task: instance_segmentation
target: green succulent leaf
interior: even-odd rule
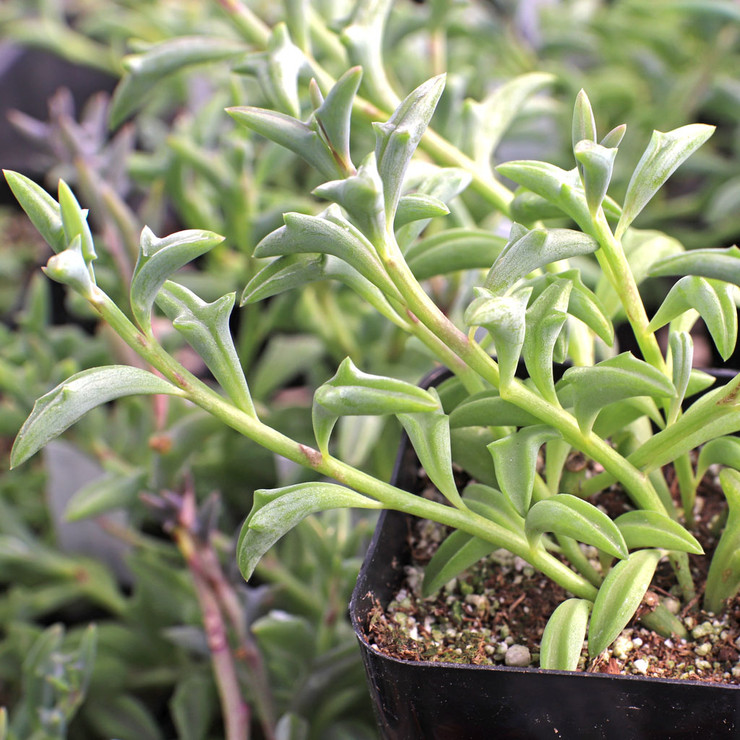
[[[370,153],[363,161],[357,172],[343,179],[329,181],[314,189],[313,193],[319,197],[332,201],[342,207],[362,233],[372,242],[381,243],[384,238],[385,220],[384,215],[383,184],[378,173],[374,152]]]
[[[557,535],[566,536],[595,547],[617,558],[623,559],[628,556],[628,548],[620,531],[610,517],[591,503],[570,494],[562,493],[537,502],[529,509],[525,519],[525,533],[532,546],[536,546],[544,532],[551,532]]]
[[[68,285],[83,296],[87,298],[93,298],[95,284],[91,274],[90,266],[85,260],[82,254],[81,238],[77,235],[73,240],[68,248],[50,257],[46,266],[42,268],[46,275],[57,282]]]
[[[559,260],[592,253],[599,249],[596,240],[580,232],[568,229],[528,229],[516,223],[512,228],[509,241],[494,263],[486,279],[485,286],[492,294],[499,295],[509,292],[518,281],[533,271]]]
[[[571,137],[573,150],[575,154],[579,142],[586,141],[593,143],[597,143],[597,130],[594,115],[590,101],[585,91],[581,89],[576,97],[573,115]]]
[[[71,189],[64,181],[60,179],[59,184],[58,195],[62,221],[66,243],[69,244],[79,236],[81,252],[87,264],[96,259],[96,255],[92,235],[87,220],[88,211],[81,208]]]
[[[591,218],[577,169],[566,171],[552,164],[531,160],[517,160],[501,164],[496,167],[498,173],[531,191],[556,207],[563,213],[569,216],[585,231],[589,228]]]
[[[723,281],[694,276],[685,276],[674,284],[648,326],[648,330],[654,331],[692,308],[702,317],[722,358],[726,361],[734,350],[737,338],[737,309],[734,298],[734,287]]]
[[[363,72],[361,67],[353,67],[343,74],[331,89],[322,103],[314,112],[314,117],[318,124],[325,139],[348,174],[352,171],[353,167],[349,149],[350,141],[350,130],[352,106],[361,81]]]
[[[558,404],[553,375],[553,355],[556,343],[567,318],[567,311],[572,284],[565,279],[550,284],[532,303],[526,312],[526,321],[527,329],[524,341],[522,354],[529,376],[545,399]]]
[[[126,508],[134,503],[145,485],[145,472],[138,471],[132,474],[124,476],[113,474],[107,474],[94,480],[74,493],[66,507],[64,516],[67,521],[77,521],[101,515],[113,510]]]
[[[633,510],[619,516],[613,521],[622,533],[628,549],[649,548],[670,550],[700,554],[704,552],[696,538],[675,520],[661,512],[645,510]]]
[[[34,226],[56,254],[62,251],[67,247],[67,242],[62,221],[61,209],[57,201],[42,188],[26,176],[14,171],[4,170],[6,180],[18,202],[29,217]]]
[[[253,507],[241,530],[237,545],[237,560],[239,568],[246,581],[250,578],[260,558],[285,534],[310,514],[330,509],[347,508],[380,509],[382,505],[371,499],[341,486],[331,483],[309,482],[271,490],[259,490],[255,492]]]
[[[540,446],[547,441],[560,435],[558,431],[542,424],[529,427],[525,427],[488,445],[488,449],[492,456],[499,487],[520,516],[526,516],[530,508]]]
[[[693,449],[697,449],[710,440],[740,431],[740,422],[738,392],[740,376],[736,376],[727,384],[706,393],[692,404],[675,422],[656,434],[628,457],[629,461],[646,472],[659,468]]]
[[[445,79],[443,74],[424,82],[403,100],[386,123],[374,123],[376,138],[375,152],[378,170],[383,184],[383,189],[386,218],[390,227],[394,219],[407,167],[431,119],[444,87]]]
[[[397,413],[398,418],[407,434],[422,466],[430,479],[438,489],[453,505],[464,508],[453,473],[449,418],[443,411],[437,393],[433,388],[427,391],[438,399],[438,408],[415,413],[411,412]]]
[[[427,597],[434,594],[447,583],[483,558],[491,554],[497,547],[493,544],[458,530],[452,532],[441,544],[425,567],[422,588],[422,596]]]
[[[151,310],[157,294],[167,278],[179,269],[197,257],[204,254],[223,241],[223,237],[212,232],[193,229],[178,232],[160,239],[146,226],[141,233],[139,257],[131,280],[130,297],[133,315],[140,328],[147,332],[151,332]]]
[[[312,414],[314,431],[319,448],[323,454],[327,454],[330,435],[338,418],[345,415],[378,415],[432,412],[440,408],[439,398],[433,393],[401,380],[361,372],[348,358],[342,362],[334,376],[315,391]]]
[[[724,468],[720,473],[720,484],[728,504],[728,517],[723,531],[712,558],[707,579],[704,601],[705,608],[715,613],[720,613],[726,601],[735,595],[740,587],[740,528],[740,472],[732,468]]]
[[[464,115],[472,120],[469,125],[472,129],[470,150],[474,159],[478,164],[488,166],[495,151],[508,129],[532,96],[553,82],[556,78],[548,73],[534,72],[517,76],[498,87],[481,102],[470,100],[465,102]]]
[[[331,206],[318,216],[295,213],[284,213],[285,225],[265,237],[257,246],[254,253],[255,257],[270,257],[306,253],[322,253],[334,255],[346,262],[387,295],[396,296],[397,292],[395,286],[387,275],[372,245],[359,229],[343,218],[337,206]]]
[[[693,362],[693,341],[690,334],[685,331],[672,331],[669,336],[669,343],[671,364],[672,381],[677,395],[672,399],[668,414],[669,423],[673,423],[678,417],[689,387]]]
[[[413,221],[424,220],[449,214],[449,209],[444,202],[432,196],[421,193],[410,193],[401,197],[398,206],[394,226],[397,229]]]
[[[620,237],[675,170],[712,135],[715,127],[704,124],[690,124],[666,133],[654,131],[651,140],[636,167],[630,180],[623,205],[622,215],[615,231],[615,237]]]
[[[419,240],[406,252],[406,261],[418,280],[424,280],[437,275],[447,274],[454,271],[476,269],[489,269],[507,243],[505,238],[494,235],[490,231],[464,228],[457,228],[447,230]]]
[[[649,586],[661,555],[660,551],[652,549],[635,551],[625,560],[620,561],[609,571],[598,593],[593,607],[588,634],[588,646],[589,654],[592,658],[598,655],[612,643],[634,615]]]
[[[586,634],[588,620],[592,604],[587,600],[575,598],[570,598],[560,604],[555,610],[548,621],[542,636],[540,651],[540,668],[547,670],[560,670],[573,671],[577,669]]]
[[[724,249],[696,249],[667,256],[652,265],[649,273],[653,276],[672,276],[695,275],[710,279],[725,281],[740,286],[740,248],[734,245]]]
[[[740,438],[736,437],[725,436],[710,440],[704,445],[700,449],[697,461],[696,470],[696,478],[698,483],[712,465],[720,465],[729,467],[740,470]]]
[[[621,142],[626,132],[626,124],[620,124],[607,133],[599,143],[602,147],[609,148],[617,148]]]
[[[546,286],[565,280],[570,284],[571,288],[567,308],[567,312],[585,324],[608,346],[612,346],[614,339],[614,327],[607,315],[607,310],[599,298],[584,284],[579,269],[572,269],[559,272],[555,274],[548,273],[528,282],[533,288],[533,295],[538,297]]]
[[[247,384],[234,343],[229,324],[231,314],[235,300],[235,293],[229,293],[211,303],[206,303],[190,290],[175,282],[166,281],[156,297],[157,304],[172,322],[175,329],[184,336],[187,341],[204,361],[219,384],[239,408],[251,415],[255,413]]]
[[[180,37],[162,42],[142,53],[124,57],[123,65],[127,73],[118,84],[113,96],[109,115],[111,128],[116,128],[129,116],[140,108],[158,82],[183,69],[198,65],[227,60],[245,52],[244,44],[230,39],[199,35],[200,36]]]
[[[574,407],[575,414],[582,429],[591,429],[600,410],[610,404],[637,396],[670,397],[675,396],[675,390],[669,379],[659,370],[626,352],[590,367],[575,367],[567,369],[561,383],[573,385]]]
[[[582,169],[583,185],[590,214],[595,215],[603,203],[611,178],[615,159],[617,152],[616,148],[606,148],[589,140],[584,140],[577,143],[574,150],[576,158]]]
[[[286,23],[279,23],[274,26],[265,51],[251,54],[241,63],[234,67],[234,72],[255,75],[265,95],[277,109],[296,118],[300,117],[300,103],[298,93],[298,78],[301,71],[307,64],[307,60],[303,52],[292,42]]]
[[[11,453],[11,466],[15,467],[24,462],[50,441],[63,432],[91,409],[120,397],[129,395],[156,394],[183,395],[182,391],[167,381],[144,370],[128,366],[108,366],[90,369],[77,373],[37,400],[31,413],[18,434]]]
[[[238,106],[225,109],[227,113],[238,123],[281,146],[297,154],[327,179],[343,178],[346,174],[336,160],[328,146],[322,139],[319,133],[306,124],[289,115],[276,111],[248,106]]]
[[[350,265],[337,257],[326,254],[297,254],[278,257],[256,274],[245,287],[240,300],[242,306],[321,280],[337,280],[351,288],[390,321],[404,327],[404,323],[392,308],[381,291]]]
[[[452,410],[450,414],[450,428],[459,428],[475,426],[531,426],[540,422],[536,417],[500,397],[498,391],[491,389],[470,396]]]
[[[494,341],[500,369],[501,388],[505,388],[513,382],[524,342],[526,326],[526,310],[531,288],[525,288],[512,295],[495,295],[484,288],[475,288],[477,296],[466,309],[464,316],[465,323],[470,327],[481,326],[490,333]]]

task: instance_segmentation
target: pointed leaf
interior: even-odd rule
[[[529,376],[545,399],[557,404],[553,373],[553,354],[555,345],[567,318],[567,310],[572,284],[565,279],[551,284],[534,300],[526,312],[526,332],[522,353]]]
[[[533,271],[556,261],[595,252],[599,244],[591,237],[571,229],[539,229],[527,230],[516,224],[510,235],[510,240],[493,265],[486,280],[485,287],[495,294],[502,294],[510,290],[521,279]]]
[[[597,131],[596,124],[591,104],[585,90],[581,89],[576,98],[573,116],[571,138],[573,151],[575,152],[579,143],[583,141],[594,143],[597,141]]]
[[[441,588],[451,580],[483,558],[495,551],[496,545],[458,530],[451,533],[441,544],[425,567],[422,588],[422,596],[426,598],[433,595]]]
[[[151,310],[157,294],[167,278],[179,269],[197,257],[207,252],[225,239],[212,232],[192,229],[178,232],[166,237],[158,238],[146,226],[141,233],[139,258],[135,267],[130,290],[132,310],[134,317],[142,330],[151,332]]]
[[[420,413],[397,413],[398,418],[407,434],[421,464],[429,478],[443,495],[454,505],[462,508],[463,504],[457,486],[453,472],[449,420],[448,416],[443,411],[439,402],[439,407],[431,411],[425,410]],[[429,392],[439,400],[435,390],[430,387]]]
[[[113,96],[109,115],[111,128],[117,128],[124,120],[141,106],[157,83],[172,74],[187,67],[229,59],[245,52],[244,44],[229,39],[203,35],[195,36],[174,38],[155,45],[143,53],[125,57],[123,63],[127,73],[116,88]]]
[[[474,129],[472,149],[473,157],[477,163],[487,165],[503,137],[530,98],[545,87],[555,81],[555,77],[548,73],[534,72],[517,76],[498,87],[481,102],[466,101],[466,107],[472,116]]]
[[[68,185],[63,180],[59,180],[58,194],[65,239],[68,245],[79,236],[81,252],[84,259],[88,263],[96,259],[96,255],[92,235],[87,220],[88,210],[82,209]]]
[[[19,173],[8,170],[4,170],[5,177],[15,197],[36,228],[55,253],[63,251],[67,246],[61,214],[61,209],[57,201],[42,188],[27,177]]]
[[[487,447],[493,458],[496,475],[500,488],[520,516],[526,516],[529,510],[537,465],[539,450],[543,443],[560,435],[558,431],[541,424],[524,428],[490,444]]]
[[[622,534],[629,550],[644,548],[663,549],[700,554],[704,552],[696,538],[677,522],[661,512],[645,510],[633,510],[625,513],[616,518],[614,522]]]
[[[672,331],[669,336],[669,343],[671,364],[672,381],[677,394],[671,401],[668,416],[668,422],[673,423],[679,414],[689,386],[693,361],[693,341],[690,334],[685,331]]]
[[[740,471],[740,438],[736,437],[721,437],[711,440],[701,447],[698,458],[696,468],[696,474],[697,484],[712,465],[720,465],[734,468]]]
[[[675,170],[712,135],[715,127],[702,124],[690,124],[666,133],[654,131],[651,140],[637,165],[629,183],[623,206],[622,215],[616,229],[615,236],[619,238]]]
[[[132,475],[122,476],[114,474],[108,474],[94,480],[77,491],[68,502],[64,516],[67,521],[77,521],[91,517],[95,517],[113,510],[126,508],[135,502],[144,486],[145,476],[144,471],[138,471]]]
[[[314,395],[312,416],[316,440],[322,453],[327,453],[330,434],[339,416],[350,415],[380,415],[406,413],[431,412],[440,408],[438,396],[417,386],[398,379],[368,374],[361,371],[347,358],[342,363],[333,377],[317,389]]]
[[[501,398],[497,390],[486,390],[467,398],[450,412],[450,428],[459,428],[473,426],[530,426],[539,423],[538,418]]]
[[[648,326],[648,330],[654,331],[690,309],[696,310],[703,319],[722,358],[726,361],[734,350],[737,338],[737,309],[734,298],[734,288],[726,282],[694,276],[686,276],[674,284]]]
[[[182,391],[163,379],[144,370],[127,366],[108,366],[85,370],[75,374],[36,401],[33,410],[21,429],[14,444],[11,456],[11,467],[20,465],[51,440],[59,435],[91,409],[122,396],[145,394],[159,394],[182,395]]]
[[[740,587],[740,522],[740,472],[732,468],[723,468],[720,473],[720,483],[728,505],[728,513],[727,520],[711,561],[704,598],[704,605],[707,610],[719,614],[722,610],[726,601],[734,596]]]
[[[400,104],[386,123],[373,123],[377,140],[375,150],[378,170],[383,184],[386,217],[391,224],[394,218],[407,167],[431,119],[444,87],[445,79],[444,75],[439,75],[422,84],[408,95]]]
[[[81,239],[78,234],[72,241],[68,248],[50,257],[46,265],[42,269],[48,277],[60,283],[70,286],[81,295],[89,299],[93,298],[95,284],[91,275],[91,270],[89,265],[85,260],[82,254]]]
[[[575,367],[567,369],[561,383],[572,384],[575,402],[575,414],[582,429],[591,429],[594,421],[600,410],[611,403],[638,396],[671,397],[676,393],[670,381],[663,373],[627,352],[611,358],[591,367]]]
[[[418,280],[424,280],[434,276],[461,270],[480,269],[489,269],[508,241],[487,231],[462,228],[446,230],[418,241],[406,252],[406,261]]]
[[[555,610],[548,621],[542,636],[540,651],[540,668],[548,670],[560,670],[573,671],[577,669],[585,638],[589,614],[591,610],[591,603],[583,599],[570,598],[560,604]]]
[[[334,508],[351,508],[380,509],[382,505],[373,500],[339,485],[328,483],[308,482],[277,489],[255,491],[253,508],[243,526],[237,544],[237,562],[243,577],[248,581],[261,557],[285,534],[310,514]]]
[[[266,257],[304,253],[320,253],[331,254],[344,260],[387,295],[397,295],[397,290],[382,266],[372,245],[359,230],[339,214],[336,206],[332,206],[319,216],[291,213],[284,214],[285,225],[265,237],[256,247],[254,253],[255,257]]]
[[[297,154],[326,178],[333,179],[345,175],[329,149],[318,133],[308,125],[288,115],[275,111],[253,107],[245,106],[227,108],[226,112],[238,123],[254,131],[260,135]]]
[[[729,282],[740,287],[740,248],[732,246],[725,249],[697,249],[668,256],[652,265],[650,272],[651,276],[672,276],[695,275],[707,278]]]
[[[591,141],[579,141],[575,148],[575,156],[581,166],[584,189],[589,210],[592,215],[596,214],[605,198],[612,174],[614,162],[617,152],[616,148],[606,148]]]
[[[496,167],[498,173],[533,192],[558,208],[573,219],[582,229],[587,229],[591,219],[577,169],[567,171],[548,163],[530,160],[509,161]]]
[[[607,133],[599,143],[606,148],[615,148],[619,146],[626,132],[626,124],[622,124],[617,126]]]
[[[414,221],[423,220],[448,215],[450,211],[448,207],[440,200],[431,196],[420,193],[411,193],[401,197],[398,206],[394,223],[394,228],[397,229],[405,225]]]
[[[173,323],[173,327],[184,336],[190,345],[204,361],[218,382],[238,408],[250,414],[255,414],[248,387],[234,343],[229,322],[235,299],[235,293],[229,293],[211,303],[206,303],[190,290],[172,281],[166,281],[156,297],[157,304]]]
[[[661,555],[660,551],[650,549],[634,552],[628,558],[617,563],[608,573],[597,595],[593,608],[589,627],[588,640],[589,655],[593,658],[598,655],[610,645],[633,617],[649,586]]]
[[[502,296],[493,294],[484,288],[476,288],[477,298],[469,305],[464,314],[464,321],[469,327],[482,326],[490,333],[494,341],[500,369],[500,385],[505,388],[514,380],[525,337],[526,323],[526,308],[531,289],[526,288],[513,295]]]
[[[533,547],[545,532],[551,532],[557,535],[565,536],[595,547],[615,557],[622,559],[628,557],[628,549],[623,537],[613,520],[605,513],[589,502],[569,494],[562,493],[535,503],[528,511],[525,521],[525,533]]]
[[[363,72],[361,67],[353,67],[343,74],[331,89],[322,103],[314,112],[314,116],[333,151],[348,173],[352,168],[352,164],[349,147],[352,106],[361,81]]]

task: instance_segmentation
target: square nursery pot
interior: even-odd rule
[[[559,738],[602,738],[618,740],[697,738],[740,738],[740,687],[679,680],[495,666],[483,666],[397,660],[370,647],[365,630],[375,601],[386,607],[400,586],[410,555],[407,539],[411,517],[394,511],[382,513],[351,598],[350,615],[361,649],[375,711],[383,738],[401,740],[484,740],[511,738],[533,740]],[[407,490],[414,490],[417,463],[408,439],[402,441],[392,483]],[[422,382],[423,387],[435,386],[450,375],[447,371],[435,371]],[[720,383],[730,378],[721,371],[715,373]]]

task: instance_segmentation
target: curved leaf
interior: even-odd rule
[[[611,179],[614,162],[617,152],[617,148],[607,148],[589,140],[582,140],[576,144],[574,152],[577,160],[581,166],[584,190],[588,207],[591,214],[595,215],[604,200]]]
[[[592,504],[571,494],[561,493],[535,503],[530,509],[525,518],[525,533],[533,546],[546,531],[572,538],[595,547],[615,557],[622,559],[628,557],[628,548],[620,531],[609,516]]]
[[[701,546],[694,536],[676,521],[661,512],[645,510],[634,510],[621,515],[613,521],[620,530],[629,549],[645,548],[662,549],[700,554],[704,552]]]
[[[648,330],[654,331],[690,309],[696,310],[703,319],[722,358],[726,361],[734,350],[737,338],[738,323],[737,318],[737,309],[733,295],[734,287],[723,281],[694,276],[685,276],[673,285],[648,326]]]
[[[539,420],[534,416],[515,405],[501,398],[497,390],[486,390],[467,398],[450,412],[450,428],[459,428],[473,426],[528,426],[538,424]]]
[[[740,248],[734,245],[724,249],[694,249],[665,257],[652,265],[649,273],[653,276],[672,276],[695,275],[711,279],[726,281],[740,287]]]
[[[689,124],[666,133],[654,131],[648,146],[637,165],[629,182],[623,205],[622,214],[614,235],[619,238],[675,170],[712,135],[715,127],[704,124]]]
[[[151,332],[151,310],[158,292],[168,277],[195,258],[205,253],[223,241],[223,237],[212,232],[194,229],[181,231],[162,238],[157,238],[151,230],[145,227],[141,233],[139,257],[133,273],[130,290],[132,312],[140,328],[146,332]]]
[[[382,505],[373,500],[339,485],[330,483],[308,482],[277,489],[255,491],[253,507],[242,528],[237,544],[237,561],[240,570],[246,581],[250,578],[260,558],[286,533],[307,516],[317,512],[335,508],[350,508],[381,509]]]
[[[184,395],[182,391],[167,381],[144,370],[128,366],[114,366],[88,369],[75,374],[36,401],[33,410],[19,432],[11,453],[11,468],[19,465],[81,418],[86,413],[97,406],[126,395],[157,394]]]
[[[723,531],[713,555],[707,579],[704,601],[705,609],[715,613],[720,613],[727,599],[732,598],[740,587],[740,519],[740,472],[732,468],[724,468],[720,473],[720,483],[728,503],[728,517]]]
[[[427,597],[434,594],[451,580],[483,558],[489,555],[497,549],[496,545],[458,530],[452,532],[440,545],[424,569],[424,574],[422,586],[422,596]]]
[[[529,427],[525,427],[510,435],[491,443],[487,447],[492,456],[499,486],[517,512],[522,516],[526,516],[529,509],[535,477],[539,450],[543,443],[558,436],[560,432],[545,425],[540,424]]]
[[[548,621],[542,636],[540,651],[540,668],[548,670],[560,670],[573,671],[577,669],[585,638],[589,615],[591,608],[591,603],[583,599],[570,598],[560,604],[555,610]]]
[[[409,266],[418,280],[424,280],[434,276],[461,270],[478,269],[489,269],[506,244],[506,239],[484,230],[462,228],[447,230],[416,242],[405,254]]]
[[[527,230],[519,224],[513,224],[509,241],[494,263],[486,279],[485,286],[493,295],[501,295],[511,291],[518,281],[533,271],[556,261],[595,252],[599,246],[595,239],[580,232],[568,229],[537,229]]]
[[[593,658],[605,650],[615,639],[633,617],[649,586],[661,555],[660,551],[649,549],[635,552],[615,565],[607,575],[598,593],[593,607],[588,634],[588,645],[589,655]]]

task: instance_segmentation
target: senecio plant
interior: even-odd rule
[[[717,613],[740,586],[740,446],[732,433],[740,429],[739,376],[712,390],[713,376],[693,369],[691,327],[701,316],[721,356],[729,357],[737,337],[735,286],[740,284],[740,252],[736,247],[685,252],[672,239],[652,240],[629,226],[677,167],[713,133],[710,126],[697,124],[654,135],[635,169],[621,205],[606,194],[624,125],[598,140],[593,113],[585,92],[576,100],[572,135],[575,166],[570,172],[540,161],[511,161],[497,171],[520,186],[509,205],[513,220],[508,239],[471,227],[425,229],[471,181],[464,169],[437,167],[417,151],[444,87],[443,75],[427,80],[398,104],[388,120],[374,123],[375,147],[354,166],[348,132],[363,70],[356,66],[331,86],[310,85],[311,112],[306,120],[275,110],[239,107],[227,111],[239,123],[303,157],[324,180],[312,193],[328,205],[318,214],[285,213],[284,225],[259,242],[254,256],[268,260],[243,289],[242,306],[320,280],[340,280],[396,326],[423,344],[453,375],[439,390],[420,388],[401,379],[364,373],[347,358],[314,395],[312,416],[315,445],[301,444],[263,423],[255,407],[228,328],[234,292],[208,304],[177,281],[177,270],[219,244],[221,237],[208,231],[186,230],[161,238],[145,228],[130,285],[130,306],[118,306],[95,284],[95,249],[85,215],[68,186],[60,181],[58,201],[18,173],[5,174],[16,196],[54,252],[44,271],[77,292],[151,368],[110,365],[80,372],[38,400],[13,446],[12,465],[19,465],[92,408],[128,394],[167,394],[192,402],[269,450],[315,471],[318,480],[257,493],[238,540],[237,559],[245,579],[263,554],[286,532],[310,513],[341,507],[397,510],[444,524],[452,530],[427,568],[423,589],[429,595],[478,559],[501,547],[520,557],[573,595],[554,611],[543,637],[541,663],[544,668],[575,669],[585,638],[592,657],[606,649],[637,611],[661,559],[674,564],[677,593],[687,602],[695,597],[687,556],[703,552],[691,531],[697,485],[711,464],[723,464],[719,477],[730,511],[712,561],[704,596],[705,609]],[[446,501],[429,500],[374,477],[332,456],[331,436],[338,419],[348,415],[395,415],[405,430],[424,470]],[[481,276],[458,327],[431,299],[422,282],[430,277],[473,269]],[[216,383],[196,378],[160,345],[151,325],[155,304],[206,363]],[[679,277],[650,319],[637,287],[646,275]],[[619,483],[634,507],[614,520],[597,507],[599,492]],[[664,634],[686,634],[683,625],[661,604],[642,620]],[[613,351],[615,315],[628,321],[641,356]],[[673,501],[665,477],[666,466],[673,466],[680,490],[680,506]],[[599,266],[598,284],[589,288],[578,265]],[[453,463],[467,469],[471,482],[459,491]],[[579,474],[567,463],[575,453],[591,462]],[[667,342],[663,351],[654,332],[667,324]],[[599,558],[588,558],[582,543],[598,550]],[[546,228],[553,218],[574,228]],[[479,161],[490,155],[483,141]]]

